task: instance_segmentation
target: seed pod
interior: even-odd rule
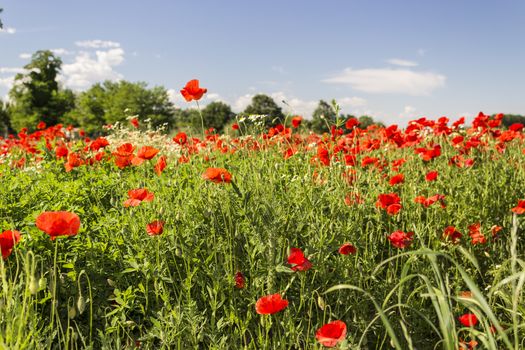
[[[68,315],[69,319],[73,319],[76,315],[77,314],[75,306],[74,305],[68,308]]]
[[[46,288],[47,284],[47,279],[45,277],[41,277],[38,282],[38,286],[39,290],[42,290]]]
[[[84,311],[86,306],[86,302],[84,297],[80,294],[78,299],[77,302],[77,308],[79,312],[79,314],[82,314]]]
[[[34,276],[31,276],[30,279],[28,287],[29,287],[29,292],[34,295],[35,294],[38,292],[39,288],[39,284]]]

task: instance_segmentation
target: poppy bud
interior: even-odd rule
[[[45,277],[41,277],[38,282],[39,291],[40,290],[42,290],[46,288],[47,284],[47,279]]]
[[[86,304],[85,299],[82,295],[81,293],[77,301],[77,307],[79,311],[79,314],[82,314],[84,312]]]
[[[75,306],[72,306],[68,308],[68,315],[69,319],[73,319],[76,315],[76,310]]]
[[[29,289],[30,293],[34,295],[35,294],[38,292],[39,287],[38,282],[37,282],[35,277],[33,276],[30,277],[29,285]]]
[[[235,278],[235,287],[239,289],[243,289],[245,286],[245,278],[242,272],[238,271],[235,275],[234,280]]]

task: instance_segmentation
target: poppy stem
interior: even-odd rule
[[[205,133],[203,117],[202,112],[200,108],[200,106],[197,100],[195,101],[198,108],[198,112],[201,120],[201,124],[202,130],[203,142],[205,139]]]
[[[53,326],[55,317],[55,313],[57,305],[56,292],[58,279],[57,281],[57,268],[58,246],[58,242],[55,238],[54,264],[53,265],[53,274],[52,295],[51,315],[50,324],[52,328]]]

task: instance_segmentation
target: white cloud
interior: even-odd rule
[[[0,87],[4,87],[8,89],[9,89],[12,87],[14,80],[15,77],[14,76],[10,76],[5,78],[0,78]]]
[[[123,78],[122,74],[116,72],[113,68],[121,64],[124,60],[124,50],[120,48],[113,48],[106,51],[95,51],[95,58],[91,53],[83,51],[76,55],[73,63],[63,64],[61,80],[68,86],[75,89],[80,89],[87,88],[93,84],[105,80],[119,80]]]
[[[183,97],[180,92],[180,90],[172,89],[168,89],[167,92],[168,96],[170,100],[174,105],[175,107],[180,108],[188,108],[194,105],[193,104],[188,104],[188,103]]]
[[[367,103],[366,99],[359,97],[346,97],[336,100],[338,104],[342,107],[349,107],[353,108],[358,107],[362,107],[366,105]]]
[[[405,67],[413,67],[418,66],[418,63],[413,61],[406,60],[394,58],[387,60],[387,63],[394,65]]]
[[[19,58],[24,59],[29,59],[33,56],[31,54],[27,53],[21,53],[19,56]]]
[[[250,104],[252,99],[254,95],[252,94],[247,94],[240,96],[233,102],[232,107],[233,111],[237,112],[241,112],[242,111]]]
[[[407,69],[375,68],[359,69],[346,68],[340,73],[330,78],[323,80],[323,82],[337,84],[345,84],[350,85],[353,89],[370,93],[395,93],[413,95],[429,95],[434,89],[445,86],[446,77],[442,75],[431,72],[419,72]]]
[[[0,73],[21,73],[25,71],[23,68],[13,67],[0,67]]]
[[[421,48],[417,50],[417,52],[419,56],[423,56],[425,55],[427,50]]]
[[[95,48],[93,49],[100,48],[120,48],[120,43],[111,41],[95,40],[88,40],[84,41],[76,41],[74,45],[85,48]]]
[[[319,100],[306,100],[293,96],[287,94],[281,91],[266,94],[269,96],[280,106],[285,114],[294,114],[301,115],[308,118],[313,114],[313,111],[318,107]],[[355,112],[357,107],[363,107],[367,103],[365,99],[358,97],[344,97],[339,99],[336,99],[337,103],[341,106],[345,113]],[[232,105],[232,110],[236,112],[242,112],[251,102],[255,94],[246,94],[236,98],[231,105]]]
[[[72,55],[75,53],[72,51],[70,51],[66,49],[62,48],[58,48],[54,49],[51,49],[50,51],[57,55],[61,56],[68,55]]]
[[[274,66],[271,66],[271,70],[276,72],[280,74],[285,74],[287,73],[285,69],[284,68],[284,67],[276,65],[272,65]]]
[[[1,29],[0,28],[0,33],[10,34],[14,34],[16,33],[16,29],[12,27],[5,27]]]
[[[404,110],[399,114],[399,117],[405,119],[412,119],[417,117],[416,113],[417,109],[413,106],[409,105],[405,105],[407,106],[404,106]]]
[[[223,101],[222,97],[219,94],[215,93],[210,93],[203,95],[208,99],[214,101]]]

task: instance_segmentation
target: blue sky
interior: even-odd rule
[[[209,91],[204,102],[220,100],[229,103],[236,112],[242,110],[256,93],[268,93],[278,102],[286,100],[285,111],[309,116],[320,99],[339,101],[344,113],[370,114],[387,123],[405,124],[408,120],[422,116],[435,117],[445,115],[453,119],[463,116],[471,117],[481,111],[525,114],[525,1],[517,0],[366,1],[342,0],[189,1],[66,1],[2,0],[4,29],[0,34],[0,96],[6,96],[15,73],[29,61],[30,54],[40,49],[52,49],[64,60],[61,82],[74,90],[81,91],[103,79],[122,79],[147,82],[150,86],[162,85],[169,89],[175,105],[187,107],[178,92],[189,79],[198,78]]]

